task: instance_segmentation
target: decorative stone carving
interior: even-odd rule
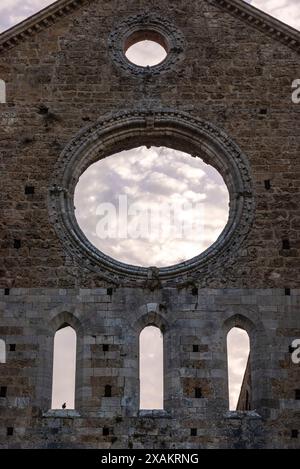
[[[148,272],[148,276],[146,281],[145,282],[145,287],[150,289],[152,292],[153,290],[161,288],[161,283],[159,277],[159,269],[156,267],[149,267]]]
[[[171,70],[173,66],[179,62],[183,56],[184,44],[184,39],[182,34],[170,21],[155,14],[148,13],[131,16],[119,23],[109,37],[109,47],[112,58],[116,64],[124,70],[138,76],[150,76]],[[147,31],[160,36],[163,39],[167,49],[167,56],[162,62],[154,66],[149,67],[144,67],[136,65],[128,60],[125,55],[124,50],[126,42],[132,35],[143,31]]]
[[[62,187],[55,184],[49,189],[51,195],[54,196],[58,196],[62,193],[66,195],[68,195],[68,190]]]
[[[246,157],[233,141],[221,130],[209,123],[189,114],[172,109],[162,109],[146,111],[139,110],[127,111],[107,116],[81,131],[63,151],[56,165],[50,192],[49,203],[50,217],[63,244],[73,257],[77,258],[81,265],[97,273],[115,284],[124,285],[137,284],[157,288],[164,284],[181,285],[192,279],[203,279],[210,275],[224,263],[229,264],[233,262],[251,226],[254,210],[254,197],[252,189],[250,170]],[[116,152],[146,144],[151,145],[166,145],[178,150],[183,150],[201,158],[206,162],[214,166],[222,175],[227,185],[230,196],[230,210],[228,223],[217,241],[204,252],[190,260],[168,267],[151,269],[129,265],[118,261],[104,254],[89,242],[80,229],[75,218],[73,196],[78,179],[85,169],[98,160]],[[60,193],[67,193],[70,197],[59,197]],[[153,123],[149,127],[149,117]]]

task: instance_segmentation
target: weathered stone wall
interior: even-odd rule
[[[16,344],[15,352],[8,352],[7,364],[1,366],[1,385],[7,385],[7,398],[1,398],[1,447],[56,447],[107,447],[113,443],[113,447],[196,447],[292,447],[298,442],[291,439],[291,430],[299,427],[300,401],[295,401],[294,390],[299,382],[299,367],[292,364],[289,347],[296,330],[300,296],[300,290],[292,290],[292,297],[285,296],[281,290],[229,289],[223,290],[209,289],[199,290],[197,297],[188,289],[180,292],[165,290],[152,293],[133,289],[118,289],[109,296],[105,288],[68,290],[44,289],[12,289],[10,296],[2,297],[1,306],[1,336],[6,338],[8,350],[10,344]],[[165,379],[165,411],[139,413],[138,341],[141,328],[150,323],[158,324],[164,331]],[[76,329],[78,342],[77,355],[76,411],[51,411],[51,388],[53,337],[58,326],[66,322]],[[228,412],[228,388],[226,342],[227,333],[234,325],[247,329],[251,339],[252,399],[252,413]],[[112,397],[104,397],[104,387],[108,384],[112,385]],[[112,430],[110,436],[101,436],[104,425]],[[6,437],[6,427],[14,427],[14,436]],[[195,387],[201,387],[202,398],[195,398]],[[191,428],[197,428],[197,436],[191,436]],[[109,351],[103,351],[103,344],[109,344]],[[199,345],[199,352],[193,352],[193,345]]]
[[[299,248],[299,207],[297,201],[299,194],[299,107],[291,102],[291,83],[299,73],[299,57],[296,53],[206,2],[200,2],[198,7],[192,2],[154,2],[153,9],[174,22],[185,37],[184,58],[179,65],[168,72],[151,78],[137,77],[123,71],[112,61],[107,42],[110,34],[122,18],[141,12],[147,7],[141,2],[106,2],[92,1],[80,9],[1,55],[0,75],[7,83],[8,105],[1,105],[2,198],[1,257],[3,261],[1,272],[1,286],[30,287],[72,287],[77,283],[91,288],[102,283],[89,272],[80,275],[76,262],[67,262],[66,255],[49,221],[47,206],[48,186],[54,166],[60,152],[74,135],[83,127],[109,112],[153,106],[187,110],[225,130],[242,149],[250,161],[257,200],[255,224],[246,244],[240,252],[234,269],[224,270],[207,282],[215,287],[223,286],[252,287],[254,278],[256,287],[297,287],[300,279],[293,273],[298,266]],[[35,195],[25,196],[24,190],[26,184],[35,186]],[[291,250],[282,250],[282,240],[286,237],[290,238]],[[13,249],[13,238],[22,239],[22,249]],[[263,182],[266,178],[271,180],[271,189],[267,192]],[[188,13],[193,7],[193,17]],[[44,105],[50,110],[46,114]],[[260,114],[266,108],[267,114]]]
[[[0,233],[0,337],[7,341],[7,364],[0,364],[0,386],[7,386],[7,397],[0,397],[0,447],[124,447],[297,447],[300,439],[291,439],[291,429],[300,429],[300,401],[295,401],[295,389],[300,387],[299,365],[292,364],[289,349],[292,339],[300,336],[299,311],[299,267],[300,234],[299,189],[300,107],[291,102],[291,83],[299,74],[299,54],[254,27],[224,11],[213,2],[174,1],[170,2],[118,1],[92,0],[44,29],[0,54],[0,77],[6,81],[8,102],[0,105],[1,178]],[[49,189],[60,152],[81,129],[108,114],[126,110],[176,109],[210,122],[226,132],[245,154],[249,162],[256,205],[254,221],[247,238],[228,261],[212,273],[192,280],[200,288],[196,297],[190,285],[172,288],[149,282],[144,288],[117,286],[99,273],[85,267],[65,249],[49,216]],[[120,67],[108,45],[109,37],[121,20],[151,8],[155,13],[172,21],[185,40],[181,58],[161,74],[135,75]],[[138,416],[138,335],[141,327],[150,323],[164,327],[165,363],[165,414]],[[56,329],[67,320],[78,333],[77,415],[68,412],[62,416],[50,414],[53,335]],[[235,325],[244,326],[251,338],[252,404],[257,413],[227,413],[226,332]],[[113,398],[102,397],[104,384],[112,384]],[[195,385],[204,390],[202,399],[192,397]],[[109,342],[111,349],[105,356],[98,345]],[[111,428],[111,436],[102,436],[103,425]],[[34,194],[25,194],[25,186],[34,186]],[[283,239],[289,240],[290,249],[283,249]],[[200,346],[198,354],[191,351],[195,342]],[[14,240],[21,240],[21,248],[14,248]],[[197,428],[197,436],[190,436],[190,428]],[[13,436],[7,436],[7,428],[14,428]],[[270,180],[271,188],[266,190],[264,180]],[[9,344],[16,344],[16,351],[9,351]],[[112,296],[107,294],[107,288],[113,288]]]

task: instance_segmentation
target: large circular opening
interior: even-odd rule
[[[124,52],[127,59],[132,63],[138,66],[145,67],[152,67],[159,64],[164,61],[168,53],[168,44],[165,38],[160,33],[153,31],[137,31],[131,34],[125,41],[124,48]]]
[[[173,265],[187,260],[199,255],[217,240],[227,223],[229,211],[229,196],[227,188],[222,177],[214,167],[206,164],[199,158],[192,158],[189,154],[166,147],[155,147],[147,148],[143,146],[117,153],[92,164],[80,177],[74,192],[75,214],[78,225],[91,243],[104,254],[127,264],[146,267],[153,266],[161,267]]]
[[[204,283],[223,265],[233,261],[241,252],[241,247],[251,228],[254,216],[255,200],[252,188],[250,167],[247,158],[236,144],[223,131],[212,124],[187,113],[169,109],[144,110],[111,114],[83,130],[66,146],[56,164],[49,190],[49,214],[51,222],[66,250],[87,269],[114,284],[133,285],[147,286],[152,289],[160,285],[185,285],[194,278],[199,278]],[[98,237],[98,228],[101,234],[101,240],[109,237],[109,248],[115,247],[115,253],[112,257],[101,250],[106,247],[101,242],[100,249],[87,239],[86,228],[80,229],[78,222],[83,226],[78,214],[76,219],[74,203],[74,194],[78,181],[91,166],[99,161],[117,161],[117,152],[127,152],[140,147],[142,142],[151,151],[163,147],[172,152],[179,151],[184,153],[185,160],[193,164],[201,158],[205,163],[213,166],[223,177],[230,196],[229,216],[225,227],[216,241],[202,253],[198,244],[197,255],[191,258],[192,254],[176,256],[176,260],[190,258],[185,261],[169,265],[171,261],[162,260],[156,261],[157,256],[151,256],[151,267],[146,267],[146,251],[140,265],[134,264],[134,254],[129,263],[117,261],[121,243],[124,239],[134,245],[137,253],[143,249],[142,244],[137,247],[137,241],[144,241],[141,232],[147,211],[138,212],[138,220],[131,225],[131,217],[136,214],[130,202],[130,210],[123,226],[117,217],[122,210],[115,212],[119,205],[112,206],[110,199],[106,208],[102,204],[96,214],[101,223],[93,228],[94,238]],[[191,233],[182,220],[199,220],[198,216],[191,217],[186,209],[177,210],[176,205],[173,211],[163,211],[162,220],[172,219],[176,228],[174,237],[167,238],[164,231],[159,237],[160,253],[169,247],[169,239],[187,239],[186,233]],[[141,193],[135,190],[134,180],[143,177],[146,184],[152,174],[139,164],[147,159],[139,154],[133,165],[125,166],[118,164],[117,177],[125,176],[126,188],[140,199]],[[185,185],[181,185],[183,175],[179,174],[172,186],[171,181],[161,184],[166,200],[183,202],[183,195],[191,190],[190,178]],[[110,180],[111,173],[102,169],[100,193],[107,189],[114,195],[126,195],[117,186],[114,179]],[[167,160],[167,170],[172,181],[173,170],[180,171],[174,157]],[[93,212],[90,206],[83,208],[87,224],[91,223]],[[150,234],[152,240],[157,226],[156,217],[151,215],[151,227]],[[211,224],[219,223],[220,217],[208,208]],[[113,226],[122,226],[121,235],[115,236],[116,230]],[[160,231],[169,225],[165,220]],[[207,184],[208,188],[215,189],[215,184]],[[201,185],[198,176],[197,195]],[[180,232],[176,231],[183,223],[184,228]],[[135,164],[139,169],[139,173],[135,174]],[[160,178],[154,177],[154,186]],[[157,160],[164,160],[161,153]],[[212,198],[218,192],[213,189]],[[109,232],[109,236],[103,235],[103,231]],[[108,213],[112,214],[111,218],[104,216]],[[151,194],[149,190],[148,198],[151,202]],[[219,209],[219,198],[215,208]],[[182,214],[178,223],[178,213]],[[133,234],[130,240],[127,233]],[[127,155],[125,162],[130,161]],[[199,235],[195,238],[199,243]],[[92,202],[94,196],[90,194]],[[86,184],[90,185],[89,179]]]

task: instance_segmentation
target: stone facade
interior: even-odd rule
[[[293,339],[300,337],[300,285],[299,276],[300,230],[299,190],[300,106],[291,101],[291,84],[299,75],[300,34],[239,0],[174,1],[60,0],[41,13],[0,36],[0,78],[6,82],[7,103],[0,104],[1,178],[0,260],[0,337],[6,341],[7,362],[0,365],[0,448],[132,448],[294,448],[300,446],[293,430],[300,430],[300,402],[295,391],[300,388],[300,366],[292,363],[290,349]],[[205,255],[170,269],[138,269],[111,261],[90,246],[75,227],[72,192],[81,173],[89,164],[112,153],[143,144],[158,144],[184,149],[214,165],[226,179],[231,201],[229,222],[220,240]],[[138,339],[141,329],[153,323],[164,331],[165,381],[165,411],[139,413]],[[77,331],[76,411],[50,411],[53,339],[56,330],[66,322]],[[228,412],[226,334],[235,325],[247,330],[251,343],[251,412]],[[169,46],[167,61],[151,70],[127,65],[119,45],[135,31],[149,28],[167,39]],[[112,397],[104,397],[105,384],[112,386]],[[202,398],[195,398],[194,390],[201,387]],[[103,427],[109,428],[109,435],[103,435]],[[197,436],[191,436],[191,428],[197,429]],[[103,344],[108,344],[109,351],[103,352]]]

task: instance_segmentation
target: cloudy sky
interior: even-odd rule
[[[168,149],[158,148],[147,149],[143,147],[129,152],[123,152],[108,159],[95,164],[81,177],[75,196],[76,213],[79,224],[86,235],[96,246],[108,254],[125,262],[143,265],[168,265],[198,254],[214,241],[226,223],[228,212],[228,194],[222,179],[214,169],[185,154]],[[134,233],[145,219],[145,214],[141,216],[141,207],[146,208],[146,214],[159,213],[158,208],[166,205],[171,201],[178,205],[184,201],[197,208],[195,213],[201,214],[201,224],[196,227],[189,238],[171,237],[157,223],[148,236],[131,239],[103,238],[103,226],[99,226],[106,215],[104,204],[111,204],[118,209],[119,195],[126,195],[129,209],[135,208],[129,217],[128,223],[129,231],[135,227]],[[162,358],[161,335],[155,328],[149,328],[141,344],[141,366],[146,372],[141,376],[142,386],[142,408],[161,408],[161,393],[157,392],[162,386]],[[67,401],[67,408],[74,406],[72,394],[68,390],[68,383],[73,382],[75,356],[72,350],[76,342],[74,334],[70,327],[58,332],[56,339],[58,353],[54,358],[57,368],[54,378],[55,397],[53,407],[60,407],[63,402]],[[247,335],[242,330],[236,330],[227,337],[230,346],[229,361],[231,365],[230,380],[230,398],[232,409],[237,399],[245,365],[247,360],[249,344]],[[1,0],[0,9],[0,32],[5,30],[45,7],[54,2],[50,0]],[[300,30],[300,11],[299,0],[255,0],[247,2]],[[142,65],[151,65],[164,58],[164,51],[158,46],[154,46],[148,43],[144,49],[138,46],[127,52],[128,58]],[[118,232],[121,221],[115,217],[113,231]],[[191,217],[192,213],[188,212],[179,219],[182,223]],[[59,366],[62,361],[58,354],[64,355],[64,369],[60,371]]]
[[[198,158],[193,158],[187,154],[163,147],[149,149],[141,147],[114,155],[91,166],[81,177],[75,191],[75,212],[79,225],[93,244],[107,254],[124,262],[148,266],[164,266],[177,263],[195,256],[204,250],[217,239],[227,222],[229,198],[227,189],[222,178],[216,170]],[[126,211],[121,211],[121,199],[127,203]]]

